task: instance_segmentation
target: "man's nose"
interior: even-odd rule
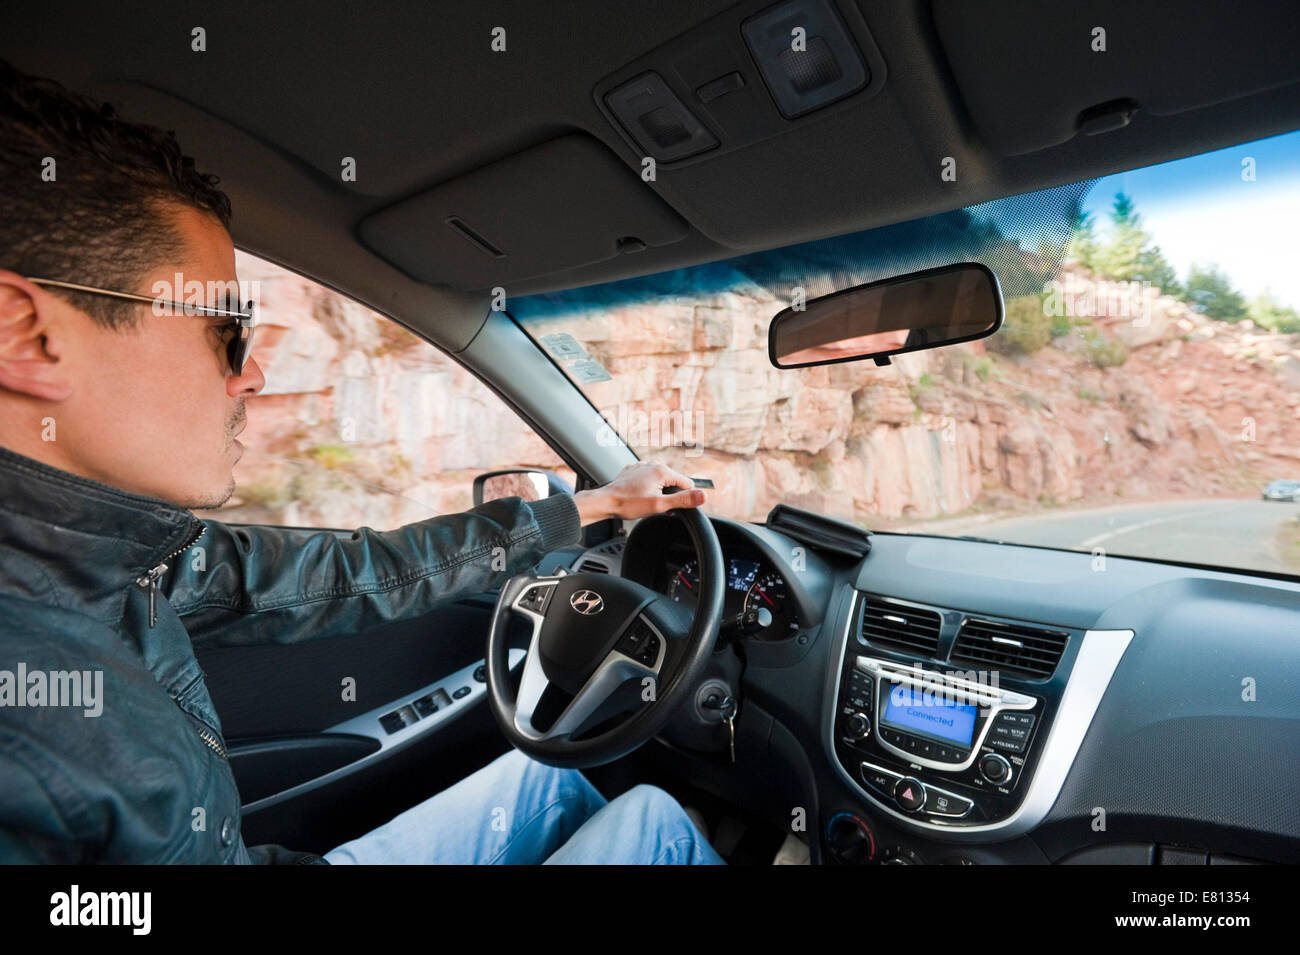
[[[251,355],[245,361],[241,373],[228,377],[227,382],[228,395],[233,398],[242,396],[255,395],[261,392],[265,386],[265,379],[260,366]]]

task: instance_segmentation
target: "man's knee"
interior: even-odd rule
[[[554,767],[533,758],[519,749],[513,748],[494,763],[498,771],[506,777],[516,781],[525,789],[551,789],[561,796],[580,799],[593,804],[593,811],[603,802],[599,794],[579,770]]]
[[[650,822],[661,828],[672,826],[686,826],[693,835],[698,833],[682,806],[671,794],[654,785],[642,783],[627,791],[623,798],[635,803],[643,816]]]

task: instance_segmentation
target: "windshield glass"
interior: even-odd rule
[[[1300,220],[1300,132],[1140,170],[1011,198],[902,224],[644,278],[509,301],[509,311],[590,399],[611,428],[599,440],[625,439],[635,452],[715,483],[708,510],[736,519],[761,521],[776,503],[791,504],[877,530],[989,538],[1068,549],[1300,574],[1300,373],[1300,271],[1295,266],[1294,224]],[[799,300],[905,272],[974,259],[996,272],[1006,299],[1005,326],[990,339],[899,356],[886,368],[863,362],[784,370],[769,364],[766,334],[772,316]]]

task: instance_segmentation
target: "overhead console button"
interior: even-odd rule
[[[719,141],[679,99],[658,73],[649,70],[606,94],[605,101],[629,135],[646,154],[661,162],[672,162],[690,157],[716,147]]]
[[[867,86],[869,75],[857,46],[829,0],[788,0],[746,21],[742,27],[743,35],[765,83],[783,117],[793,119],[828,105]]]
[[[732,72],[701,86],[696,90],[696,94],[702,103],[708,103],[726,94],[738,91],[744,87],[744,77],[738,72]]]

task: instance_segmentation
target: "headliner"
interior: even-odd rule
[[[740,146],[661,166],[655,183],[639,181],[639,153],[605,115],[596,92],[653,65],[692,55],[723,64],[738,48],[739,22],[772,4],[761,0],[669,0],[597,4],[520,2],[340,4],[227,2],[218,9],[48,1],[7,5],[0,54],[21,68],[121,104],[125,115],[174,129],[201,169],[219,173],[236,206],[232,232],[238,245],[330,285],[410,325],[453,352],[466,345],[481,324],[491,285],[502,284],[512,296],[608,281],[869,228],[1244,142],[1300,127],[1300,21],[1290,3],[1250,0],[1207,9],[1162,0],[1044,5],[1025,0],[837,1],[859,44],[875,44],[882,67],[867,90]],[[426,209],[411,206],[402,228],[375,239],[377,216],[426,191],[470,200],[503,231],[490,236],[500,247],[536,250],[463,271]],[[533,163],[529,147],[577,135],[606,157],[610,188],[586,202],[571,199],[596,170]],[[619,226],[650,220],[658,237],[645,251],[592,260],[587,239]],[[1080,110],[1123,95],[1140,106],[1130,125],[1097,136],[1074,133]],[[765,93],[753,64],[736,59],[757,106]],[[454,190],[461,177],[478,170],[497,192]],[[1107,24],[1109,53],[1088,49],[1090,30]],[[495,54],[489,47],[493,26],[507,28],[507,51]],[[356,157],[357,182],[340,181],[340,159]],[[190,50],[190,30],[206,29],[207,52]],[[957,181],[940,180],[941,158],[956,159]],[[729,130],[713,123],[725,147]]]

